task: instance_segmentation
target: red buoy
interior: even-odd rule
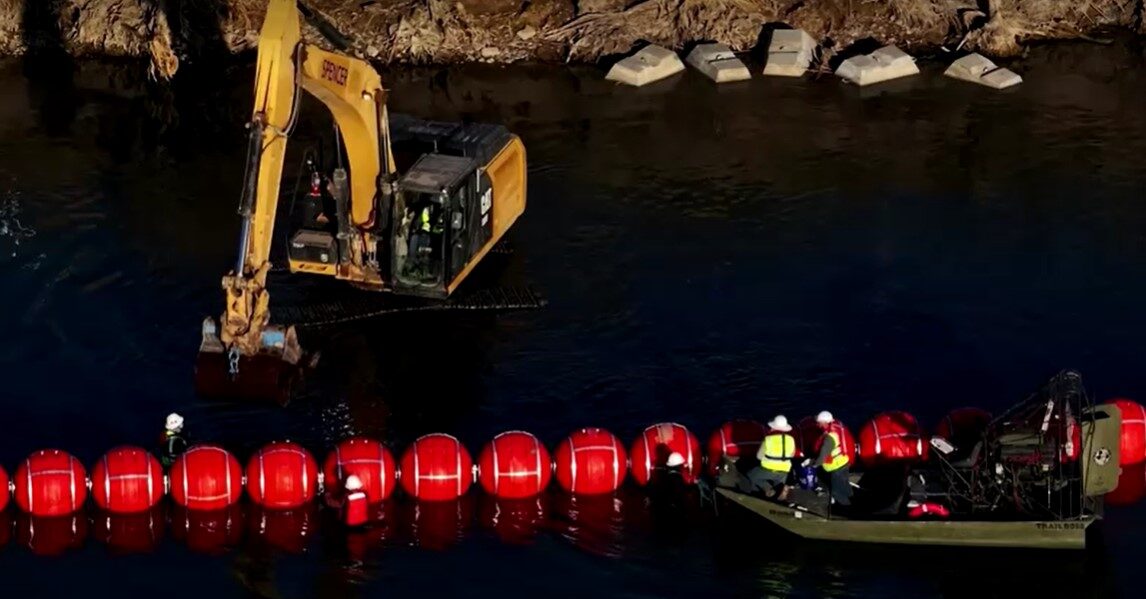
[[[315,496],[317,487],[317,463],[311,453],[298,444],[287,441],[269,443],[259,450],[248,462],[246,473],[248,495],[254,503],[273,509],[291,509],[299,507],[310,501]]]
[[[441,501],[455,499],[465,494],[473,483],[473,463],[470,453],[457,439],[449,435],[438,433],[434,433],[420,437],[406,450],[401,459],[401,470],[403,474],[400,481],[406,492],[419,499],[429,501]]]
[[[202,511],[220,510],[237,502],[242,494],[242,470],[237,460],[231,453],[219,446],[208,444],[194,445],[180,455],[171,467],[169,475],[171,496],[176,503],[191,510]]]
[[[810,458],[815,458],[819,453],[825,432],[821,430],[814,416],[809,416],[802,419],[797,426],[798,441],[803,455]],[[844,423],[838,419],[831,421],[827,432],[835,432],[842,444],[844,452],[849,457],[849,464],[855,464],[856,450],[856,444],[852,433]]]
[[[0,512],[3,512],[7,505],[10,495],[9,478],[6,472],[2,466],[0,466]]]
[[[869,465],[906,460],[915,460],[926,459],[928,452],[928,444],[924,439],[917,421],[911,414],[901,411],[888,411],[877,415],[865,424],[859,433],[859,451],[861,460]]]
[[[766,427],[757,421],[744,419],[738,419],[725,423],[709,437],[707,448],[707,469],[710,475],[714,475],[724,456],[736,459],[742,456],[747,456],[752,460],[767,433]]]
[[[91,473],[92,487],[91,492],[93,499],[100,508],[116,514],[123,514],[145,512],[158,503],[163,496],[165,491],[162,467],[156,458],[144,449],[131,446],[121,446],[108,451],[93,467]]]
[[[950,441],[957,448],[964,447],[968,449],[980,440],[990,424],[992,417],[991,413],[979,408],[971,407],[963,407],[952,410],[940,421],[935,430],[935,435]]]
[[[483,449],[479,457],[478,466],[479,480],[485,491],[497,497],[508,499],[518,499],[532,497],[542,492],[549,484],[552,474],[552,464],[549,452],[533,434],[521,431],[509,431],[495,436]]]
[[[93,520],[94,528],[93,535],[116,554],[136,554],[149,553],[157,547],[163,535],[166,520],[162,507],[158,507],[137,513],[119,513],[103,512],[95,516]]]
[[[557,446],[554,454],[556,478],[560,486],[568,492],[578,495],[593,495],[613,492],[619,488],[625,477],[628,466],[627,452],[619,439],[610,432],[600,428],[584,428],[574,432]]]
[[[16,494],[16,503],[23,511],[39,516],[60,516],[70,514],[81,508],[87,496],[87,482],[85,468],[76,458],[63,451],[51,449],[35,452],[23,461],[15,472]]]
[[[701,456],[699,441],[685,426],[675,423],[662,423],[648,426],[633,443],[630,452],[631,466],[634,478],[639,485],[646,485],[655,469],[664,467],[670,454],[674,452],[680,453],[685,461],[682,470],[683,479],[687,482],[694,482],[700,472]]]
[[[1125,398],[1115,398],[1105,403],[1115,405],[1121,413],[1121,429],[1119,459],[1121,465],[1127,465],[1138,464],[1146,461],[1146,411],[1141,404]]]
[[[377,503],[389,498],[397,484],[398,473],[393,455],[382,443],[365,437],[355,437],[341,441],[327,457],[323,465],[324,485],[329,490],[341,485],[347,476],[353,474],[359,478],[370,503]]]
[[[207,511],[193,510],[177,506],[173,511],[171,519],[171,535],[176,540],[185,543],[191,551],[212,555],[218,555],[237,545],[242,541],[244,514],[242,505],[237,503],[218,510]]]
[[[1108,505],[1121,506],[1132,505],[1142,500],[1146,495],[1146,464],[1135,464],[1121,467],[1116,489],[1105,495],[1105,501]]]

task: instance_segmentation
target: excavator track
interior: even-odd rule
[[[479,311],[513,311],[539,309],[547,306],[547,300],[531,288],[499,287],[479,290],[441,302],[395,302],[393,298],[373,297],[354,298],[303,306],[284,306],[276,309],[276,320],[285,325],[291,325],[301,328],[318,328],[400,313],[439,311],[474,312]]]

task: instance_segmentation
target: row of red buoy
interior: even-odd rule
[[[36,451],[21,463],[10,482],[0,467],[0,488],[12,488],[19,509],[40,516],[68,515],[80,509],[90,495],[98,507],[113,513],[138,513],[151,509],[168,493],[177,505],[197,511],[219,510],[237,503],[245,490],[255,504],[272,509],[295,509],[313,500],[323,487],[354,473],[361,481],[369,503],[382,502],[400,485],[407,494],[424,501],[452,500],[465,494],[476,481],[488,494],[507,499],[529,498],[543,492],[554,478],[562,489],[575,495],[596,495],[617,491],[630,472],[637,485],[645,485],[674,451],[685,458],[681,471],[686,482],[696,482],[706,462],[711,474],[724,456],[754,456],[768,428],[754,420],[733,420],[713,432],[703,453],[698,438],[681,423],[661,423],[647,427],[627,449],[615,435],[602,428],[582,428],[561,441],[552,454],[534,435],[520,430],[500,433],[485,446],[475,462],[466,447],[453,436],[437,433],[421,436],[396,461],[390,450],[376,440],[356,436],[338,444],[319,468],[314,456],[301,445],[287,441],[272,442],[255,453],[243,468],[233,454],[216,444],[196,444],[178,457],[166,477],[157,459],[144,449],[125,445],[111,450],[92,467],[90,481],[82,463],[68,453],[54,449]],[[850,458],[867,467],[889,462],[927,460],[930,444],[914,416],[900,410],[878,413],[859,430],[858,442],[839,420],[832,424]],[[1111,400],[1122,412],[1121,464],[1146,462],[1146,410],[1128,399]],[[961,408],[950,413],[936,426],[936,434],[955,442],[976,438],[992,419],[989,413],[976,408]],[[795,432],[805,455],[814,454],[822,435],[813,417],[800,421]],[[1063,458],[1076,458],[1079,450],[1079,427],[1071,422],[1068,447]],[[0,511],[8,504],[8,493],[0,493]]]
[[[484,496],[467,495],[455,501],[413,504],[392,503],[379,506],[372,516],[377,525],[361,532],[345,535],[346,549],[359,560],[364,552],[384,544],[405,547],[412,544],[425,549],[444,549],[462,539],[473,524],[492,531],[505,543],[531,543],[539,532],[554,531],[583,549],[596,553],[619,550],[617,536],[622,528],[631,531],[654,525],[642,497],[603,495],[586,497],[558,494],[523,500],[506,500]],[[133,554],[153,552],[166,535],[194,552],[218,555],[243,544],[256,544],[291,553],[302,553],[325,523],[314,503],[295,510],[274,510],[250,504],[240,503],[217,511],[166,510],[164,504],[138,514],[87,513],[79,512],[66,516],[48,517],[0,512],[0,551],[10,539],[37,555],[56,556],[81,547],[88,536],[106,545],[114,554]],[[1123,506],[1136,503],[1146,497],[1146,463],[1123,468],[1116,491],[1106,495],[1107,505]]]

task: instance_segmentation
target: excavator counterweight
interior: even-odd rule
[[[526,157],[520,138],[498,125],[433,123],[408,118],[398,119],[398,131],[392,131],[381,78],[369,62],[303,42],[300,14],[337,50],[347,51],[348,40],[298,0],[270,0],[260,34],[245,171],[238,211],[241,227],[235,266],[222,280],[224,311],[219,320],[205,319],[196,371],[197,387],[202,395],[280,398],[296,384],[302,369],[316,360],[301,349],[294,326],[273,324],[267,279],[287,143],[297,120],[302,91],[317,99],[333,116],[339,157],[346,156],[327,175],[314,169],[310,195],[289,201],[305,203],[302,222],[290,223],[288,261],[290,272],[337,278],[354,287],[431,302],[449,302],[461,284],[525,211]]]

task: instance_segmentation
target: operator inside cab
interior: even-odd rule
[[[418,279],[428,282],[437,281],[441,275],[442,254],[443,212],[441,203],[433,201],[431,194],[418,194],[420,200],[408,208],[408,253],[403,274],[407,278]]]

